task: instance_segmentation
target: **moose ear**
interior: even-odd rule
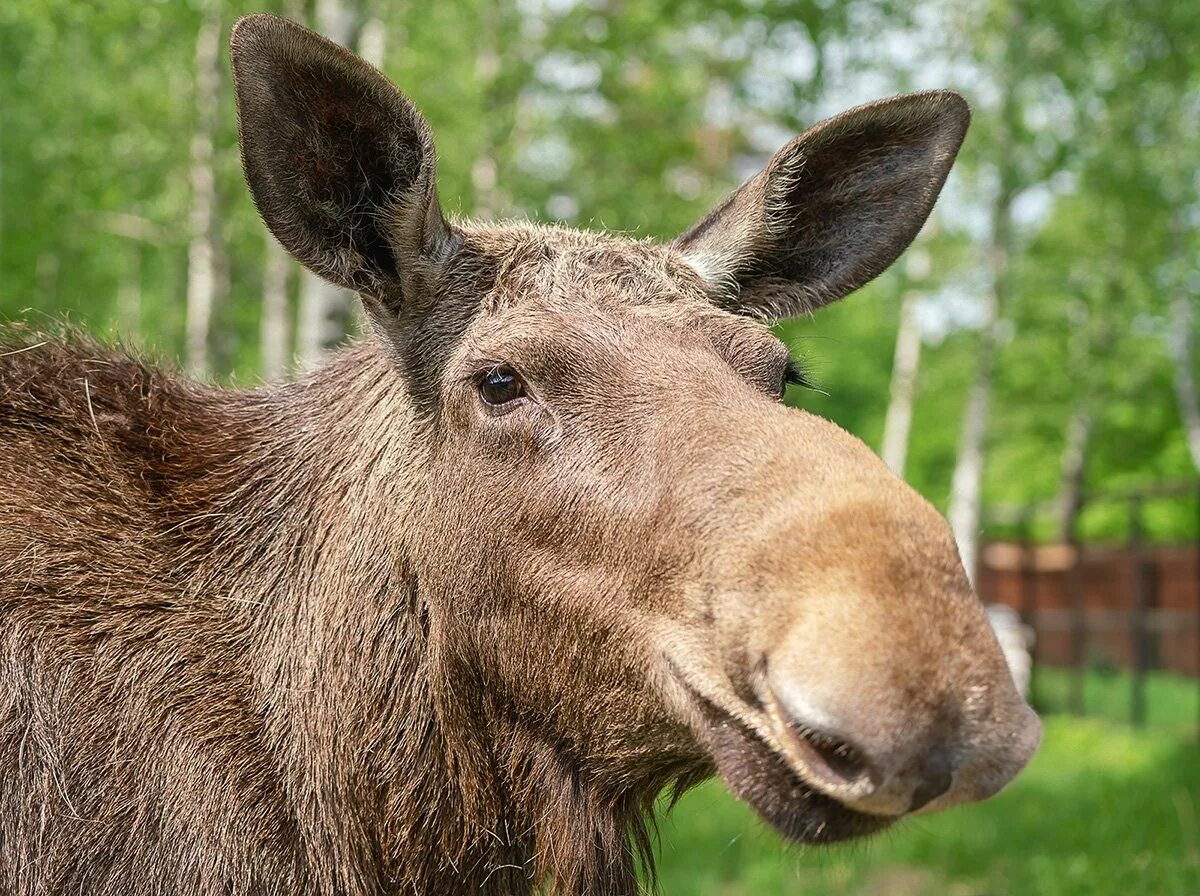
[[[256,14],[239,19],[232,32],[231,51],[244,173],[261,216],[280,243],[312,271],[338,285],[354,289],[394,313],[448,249],[450,233],[436,198],[434,145],[429,127],[415,107],[376,69],[343,48],[295,24],[270,15]]]
[[[675,240],[674,246],[710,286],[715,302],[731,311],[764,318],[794,317],[834,301],[862,286],[886,269],[913,240],[931,211],[968,128],[970,112],[962,96],[946,90],[905,95],[859,107],[814,126],[779,151],[766,166],[699,223]]]

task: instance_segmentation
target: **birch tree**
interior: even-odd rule
[[[1003,51],[993,71],[1001,94],[989,155],[994,169],[996,185],[989,216],[987,243],[984,253],[986,279],[980,302],[980,319],[975,368],[962,415],[947,516],[968,575],[975,579],[981,519],[984,465],[994,373],[1010,260],[1014,249],[1013,204],[1022,183],[1016,152],[1016,135],[1019,125],[1018,82],[1024,61],[1018,47],[1018,35],[1024,18],[1015,0],[1010,0],[1001,16],[996,39],[1003,42]]]
[[[1085,382],[1076,398],[1064,429],[1063,447],[1060,457],[1060,484],[1057,499],[1057,519],[1055,525],[1055,538],[1061,542],[1071,541],[1077,533],[1077,520],[1082,510],[1085,497],[1085,482],[1088,454],[1096,424],[1096,401],[1097,385]],[[1073,302],[1067,318],[1072,331],[1068,338],[1068,367],[1077,370],[1085,369],[1093,361],[1094,349],[1098,341],[1092,334],[1097,314],[1084,302]]]
[[[899,476],[904,477],[914,410],[923,336],[918,315],[920,296],[919,283],[929,275],[931,262],[928,251],[921,246],[909,250],[899,280],[900,310],[889,392],[889,401],[885,415],[880,454],[884,462]]]
[[[1185,271],[1190,269],[1185,256],[1184,226],[1181,212],[1174,216],[1171,227],[1171,256],[1169,264],[1171,299],[1171,330],[1169,338],[1174,370],[1175,395],[1180,417],[1193,465],[1200,471],[1200,400],[1198,396],[1195,372],[1195,317],[1194,298],[1189,291]]]
[[[219,277],[217,253],[216,204],[216,180],[213,166],[214,138],[218,113],[218,90],[219,82],[218,53],[221,25],[215,6],[209,5],[205,9],[196,40],[194,64],[194,99],[196,122],[191,144],[191,206],[189,218],[190,236],[188,251],[186,301],[186,367],[193,376],[202,377],[209,373],[209,336]]]
[[[947,516],[959,548],[963,563],[971,577],[975,573],[981,517],[983,474],[995,359],[999,330],[1003,283],[1008,263],[1008,245],[1011,238],[1011,195],[1003,187],[993,212],[991,243],[988,250],[988,285],[981,299],[981,316],[976,368],[962,416]]]
[[[291,329],[289,295],[291,275],[295,263],[273,237],[267,236],[263,278],[262,313],[260,325],[260,347],[262,376],[268,381],[279,380],[286,374],[289,365],[291,349],[290,333]]]

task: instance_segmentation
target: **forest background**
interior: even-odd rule
[[[64,321],[215,381],[243,386],[294,376],[361,329],[354,298],[301,271],[266,234],[241,178],[226,40],[236,16],[265,9],[306,23],[373,61],[420,105],[438,138],[442,202],[456,215],[553,221],[665,240],[684,230],[805,126],[857,104],[911,89],[955,87],[971,101],[975,122],[934,215],[915,244],[890,271],[846,301],[777,328],[822,390],[791,389],[788,401],[833,419],[880,451],[886,461],[948,515],[969,568],[985,540],[1019,533],[1043,541],[1120,542],[1132,535],[1124,494],[1150,488],[1136,524],[1152,542],[1185,543],[1199,539],[1196,479],[1200,464],[1196,305],[1200,298],[1200,14],[1179,0],[708,0],[257,0],[27,0],[0,3],[0,318],[52,331]],[[1047,739],[1028,771],[995,801],[906,825],[894,836],[840,853],[787,851],[715,784],[686,797],[662,828],[662,890],[699,896],[747,896],[758,893],[1060,896],[1200,893],[1200,763],[1196,762],[1196,681],[1152,672],[1145,728],[1126,728],[1129,679],[1114,668],[1086,670],[1086,719],[1062,713],[1063,672],[1047,668],[1039,678]]]

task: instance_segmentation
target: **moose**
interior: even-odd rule
[[[0,355],[0,893],[15,895],[493,894],[633,895],[654,864],[650,833],[659,796],[714,775],[791,842],[824,843],[874,833],[906,816],[990,797],[1014,777],[1038,746],[1040,722],[1018,694],[941,515],[847,432],[780,399],[801,374],[767,323],[816,310],[872,280],[905,249],[929,214],[968,128],[968,106],[955,92],[917,92],[857,108],[808,129],[693,228],[668,244],[555,226],[449,220],[438,206],[432,133],[416,107],[377,71],[344,49],[284,19],[253,14],[233,29],[232,58],[245,178],[267,228],[304,266],[361,296],[372,334],[291,383],[237,391],[193,382],[83,337],[9,324]]]

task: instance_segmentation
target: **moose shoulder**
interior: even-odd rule
[[[716,773],[767,821],[793,840],[823,842],[874,832],[908,814],[988,797],[1014,776],[1036,748],[1040,726],[1016,690],[942,518],[849,434],[779,401],[791,371],[787,352],[761,320],[811,311],[856,289],[896,259],[927,217],[968,126],[966,104],[952,92],[915,93],[855,109],[806,131],[698,225],[668,246],[552,227],[447,222],[436,200],[433,139],[418,111],[373,68],[299,26],[256,15],[236,26],[232,50],[246,179],[269,229],[304,265],[361,295],[375,335],[297,383],[240,393],[193,384],[92,344],[12,335],[0,350],[0,742],[0,892],[8,894],[526,894],[635,894],[655,796]]]

